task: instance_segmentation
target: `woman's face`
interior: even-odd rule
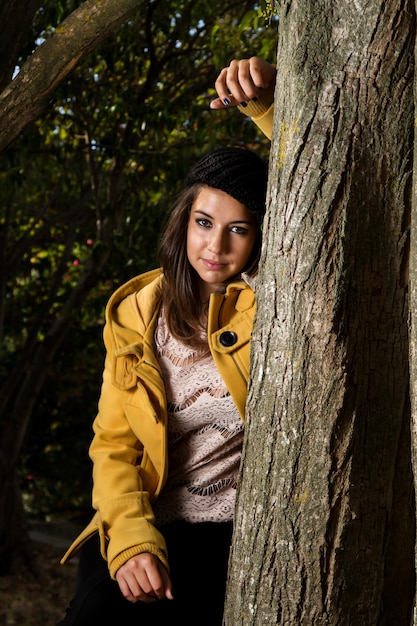
[[[196,272],[199,278],[201,296],[203,301],[208,300],[210,293],[221,290],[222,284],[241,272],[248,262],[257,239],[258,229],[254,216],[240,203],[227,193],[210,187],[202,187],[192,205],[188,223],[187,238],[187,254],[189,262]]]

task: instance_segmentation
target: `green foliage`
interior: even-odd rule
[[[258,15],[262,17],[266,22],[266,23],[271,24],[278,19],[278,4],[277,0],[260,0],[258,8]]]
[[[251,2],[187,0],[154,1],[110,37],[57,90],[46,115],[17,140],[4,158],[0,179],[0,234],[4,243],[5,333],[1,348],[0,383],[7,390],[14,372],[29,366],[38,346],[48,339],[72,302],[66,335],[36,403],[27,439],[21,470],[26,505],[31,514],[50,515],[85,510],[90,498],[90,465],[87,452],[100,384],[103,356],[101,336],[105,303],[116,286],[134,275],[156,266],[158,237],[172,199],[181,188],[188,169],[200,154],[215,146],[228,144],[249,145],[266,155],[269,147],[254,125],[234,111],[210,112],[209,104],[218,70],[233,58],[257,54],[274,61],[276,41],[274,22],[261,21],[260,6]],[[22,55],[22,59],[81,2],[47,2],[34,19],[32,37]],[[4,425],[13,402],[13,393],[7,409],[0,419]]]

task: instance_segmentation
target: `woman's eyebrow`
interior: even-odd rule
[[[206,217],[210,217],[208,218],[213,219],[211,215],[200,209],[195,209],[195,213],[198,213],[205,216]]]
[[[198,213],[208,218],[213,220],[214,219],[213,216],[200,209],[196,209],[195,212],[196,215]],[[232,224],[238,223],[243,224],[251,224],[251,221],[249,220],[240,219],[238,220],[233,220],[229,223]]]

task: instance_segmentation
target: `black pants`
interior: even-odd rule
[[[167,543],[171,572],[174,600],[163,599],[150,604],[139,602],[133,604],[125,599],[119,589],[118,583],[110,578],[106,563],[100,555],[98,537],[93,537],[81,548],[75,595],[67,611],[67,616],[56,626],[121,626],[132,624],[139,626],[164,626],[178,624],[184,626],[221,626],[222,620],[228,559],[232,530],[232,523],[198,523],[176,522],[161,529]]]

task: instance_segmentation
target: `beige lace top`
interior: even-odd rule
[[[164,377],[168,404],[168,438],[169,472],[167,482],[154,507],[157,526],[181,519],[191,522],[216,521],[229,521],[233,519],[237,477],[239,469],[243,436],[243,423],[236,407],[218,371],[210,354],[204,355],[173,338],[169,333],[162,312],[159,317],[155,335],[156,354]]]

